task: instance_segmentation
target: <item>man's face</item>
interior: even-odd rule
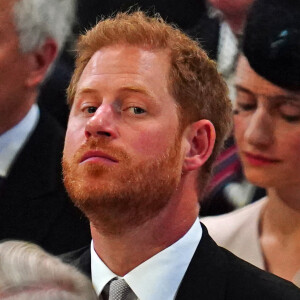
[[[181,174],[183,159],[177,105],[169,93],[168,86],[169,62],[167,52],[159,51],[155,52],[132,46],[120,45],[104,48],[95,53],[84,70],[78,83],[74,101],[71,111],[66,137],[63,162],[65,185],[72,199],[88,216],[95,223],[97,219],[108,232],[121,232],[122,228],[143,223],[158,214],[168,203],[178,184]]]
[[[28,70],[28,56],[20,52],[17,33],[13,21],[13,13],[12,11],[15,0],[8,0],[4,1],[0,1],[0,81],[0,134],[1,134],[15,124],[10,124],[14,119],[18,119],[18,115],[22,115],[22,110],[28,110],[28,105],[25,101],[26,97],[25,93],[26,81]]]

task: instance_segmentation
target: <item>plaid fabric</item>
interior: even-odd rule
[[[226,144],[226,148],[221,152],[216,161],[214,165],[214,171],[206,192],[206,197],[212,197],[216,194],[228,184],[234,181],[240,181],[243,177],[242,172],[242,168],[241,163],[238,156],[237,149],[236,145],[235,145],[233,137],[230,137]]]

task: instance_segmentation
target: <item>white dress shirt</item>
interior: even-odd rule
[[[235,98],[235,89],[234,85],[235,81],[235,76],[237,61],[239,53],[239,42],[237,38],[231,29],[227,22],[223,21],[220,28],[219,42],[218,46],[217,63],[218,71],[222,74],[226,82],[229,89],[229,97],[234,104]]]
[[[182,280],[190,262],[201,239],[202,234],[202,230],[198,217],[193,225],[183,237],[173,244],[141,264],[124,276],[123,278],[140,300],[157,300],[159,299],[170,300],[175,298],[178,288]],[[111,271],[96,254],[92,240],[91,247],[91,271],[92,281],[97,294],[100,295],[103,289],[108,282],[115,277],[120,278]]]
[[[0,135],[0,176],[5,177],[7,176],[9,169],[18,153],[22,148],[29,137],[35,128],[39,118],[39,108],[35,103],[31,108],[27,114],[19,123],[9,130]]]

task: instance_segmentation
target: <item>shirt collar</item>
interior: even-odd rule
[[[149,259],[128,273],[123,277],[140,300],[151,300],[162,299],[166,300],[175,298],[176,293],[191,260],[201,239],[202,234],[202,230],[198,217],[193,225],[183,237],[170,246]],[[91,267],[92,281],[97,294],[100,295],[105,285],[112,279],[117,276],[109,269],[97,255],[94,249],[92,241],[91,246]]]
[[[35,103],[29,111],[25,117],[16,125],[12,128],[1,135],[0,136],[0,176],[6,177],[8,173],[10,167],[13,161],[17,154],[22,148],[30,135],[35,128],[39,118],[39,111],[38,107]]]
[[[226,78],[233,73],[234,73],[237,57],[239,50],[239,45],[238,40],[234,33],[232,31],[228,23],[224,21],[221,25],[220,32],[219,40],[218,53],[217,63],[219,72]]]

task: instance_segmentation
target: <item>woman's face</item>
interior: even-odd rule
[[[249,181],[259,186],[267,188],[273,187],[278,188],[287,186],[300,184],[300,93],[293,93],[274,85],[261,77],[252,70],[246,58],[242,56],[239,60],[237,69],[236,82],[236,97],[234,123],[235,123],[235,136],[243,166],[245,174]]]
[[[224,13],[224,14],[229,15],[243,14],[247,12],[248,8],[252,5],[253,1],[254,0],[208,0],[209,3],[214,7],[218,9]]]

